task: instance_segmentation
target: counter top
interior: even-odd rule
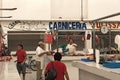
[[[80,61],[80,59],[86,57],[84,56],[62,56],[62,60],[60,61]],[[51,61],[52,60],[53,61],[54,60],[53,56],[50,55],[46,57]]]
[[[103,65],[97,64],[94,62],[88,62],[78,61],[74,61],[72,64],[73,66],[85,71],[86,71],[93,74],[101,76],[107,79],[114,80],[118,80],[120,77],[120,68],[112,69],[101,66]]]
[[[16,64],[13,60],[9,62],[0,62],[0,80],[21,80],[21,79],[16,68]]]
[[[26,51],[27,55],[36,55],[36,51]],[[11,54],[15,54],[16,52],[17,51],[12,51]]]

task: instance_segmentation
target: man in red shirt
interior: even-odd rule
[[[69,79],[68,73],[66,67],[64,63],[60,62],[62,57],[62,55],[61,54],[57,52],[56,54],[55,52],[54,59],[56,61],[53,61],[54,68],[56,69],[57,75],[57,76],[55,80],[65,80],[64,77],[65,75],[66,79],[66,80],[70,80]],[[52,63],[51,62],[47,64],[49,65],[47,65],[45,71],[45,75],[52,67]]]
[[[18,72],[20,75],[22,72],[23,76],[23,80],[25,80],[26,66],[25,65],[26,57],[26,53],[24,49],[23,51],[23,45],[22,44],[18,44],[16,54],[13,56],[17,56],[17,65],[16,63]]]

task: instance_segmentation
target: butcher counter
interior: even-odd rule
[[[74,61],[72,64],[72,66],[76,67],[77,69],[78,67],[79,73],[79,80],[119,80],[120,78],[120,66],[116,67],[118,68],[114,68],[110,67],[112,68],[105,67],[101,64],[97,64],[93,61],[85,62],[81,60],[82,61]],[[118,62],[113,63],[115,64]],[[114,66],[116,65],[111,65]],[[107,64],[106,62],[105,64]]]

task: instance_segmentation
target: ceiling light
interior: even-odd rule
[[[0,10],[16,10],[18,8],[0,8]]]
[[[0,18],[12,18],[12,16],[0,16]]]

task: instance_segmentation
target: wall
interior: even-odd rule
[[[7,35],[8,31],[46,31],[48,27],[48,23],[39,21],[4,21],[2,22],[1,23],[3,30],[3,36],[5,37],[4,42],[5,44],[9,43],[7,42],[8,40],[8,36],[7,38],[8,33]]]
[[[120,4],[119,6],[120,0],[88,0],[88,19],[90,19],[90,20],[94,19],[108,15],[110,15],[114,13],[120,12]],[[109,20],[113,20],[120,21],[120,14],[119,16],[112,18],[106,19]]]
[[[47,20],[60,19],[61,21],[61,17],[64,20],[80,20],[81,18],[81,0],[3,0],[2,3],[2,7],[6,8],[9,7],[15,7],[18,9],[15,11],[3,11],[3,15],[5,16],[9,15],[8,16],[12,15],[14,17],[10,18],[13,20],[17,19],[18,20]],[[89,0],[83,0],[83,7],[84,19],[90,20],[105,16],[111,14],[115,13],[120,11],[120,7],[119,6],[120,0]],[[118,17],[107,19],[110,20],[115,20],[119,21],[120,17],[120,16]]]
[[[17,9],[18,10],[8,12],[4,11],[3,10],[3,15],[12,15],[12,18],[10,19],[8,20],[12,20],[11,19],[14,20],[47,20],[60,19],[62,18],[64,20],[74,20],[72,19],[76,20],[80,20],[81,18],[81,0],[73,0],[75,1],[71,0],[3,0],[2,5],[3,3],[3,7],[16,7]],[[84,2],[84,9],[83,13],[85,13],[84,16],[84,18],[87,18],[87,0],[83,0]],[[5,18],[4,20],[6,20]]]
[[[2,8],[2,0],[0,0],[0,8]],[[0,15],[1,17],[2,13],[0,10]]]
[[[3,0],[2,5],[3,3],[3,7],[12,7],[10,8],[15,7],[17,8],[17,10],[8,12],[4,11],[3,10],[3,15],[12,15],[12,17],[11,19],[15,20],[13,19],[20,20],[49,20],[50,18],[50,9],[51,11],[50,6],[50,0]]]
[[[18,21],[5,21],[1,22],[2,26],[4,30],[4,33],[7,33],[7,31],[38,31],[47,30],[48,26],[48,23],[47,22],[35,21],[22,21],[16,20]]]
[[[75,1],[71,0],[51,0],[51,17],[52,19],[56,19],[71,20],[81,20],[81,0],[73,0]],[[83,0],[84,5],[83,9],[84,8],[83,14],[84,13],[83,17],[86,18],[87,18],[87,11],[86,13],[87,9],[87,0]]]

